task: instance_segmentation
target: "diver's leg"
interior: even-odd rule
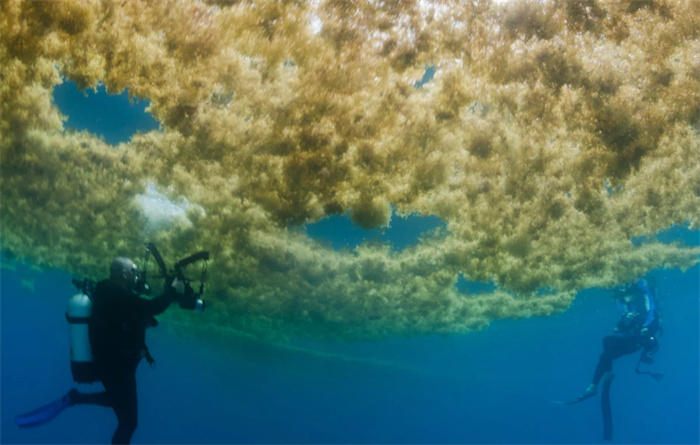
[[[135,368],[124,369],[119,373],[103,380],[103,383],[110,397],[111,402],[118,421],[118,426],[112,438],[112,444],[126,444],[130,443],[131,438],[137,427],[137,401],[135,372]]]
[[[595,370],[591,385],[595,388],[599,383],[604,374],[612,370],[612,365],[614,357],[610,352],[606,350],[600,355],[598,363]]]
[[[614,360],[622,356],[635,352],[638,348],[638,340],[634,337],[618,335],[612,335],[604,337],[603,342],[604,347],[594,374],[592,385],[597,386],[601,379],[607,372],[611,372]]]
[[[612,372],[613,361],[619,357],[633,352],[638,349],[637,345],[638,341],[633,337],[627,337],[618,334],[604,337],[603,341],[604,347],[597,364],[593,377],[592,382],[584,391],[581,395],[574,399],[566,402],[554,402],[560,404],[566,404],[577,403],[597,395],[597,387],[603,377],[607,374]]]

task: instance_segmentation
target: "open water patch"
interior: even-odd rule
[[[490,293],[496,291],[498,288],[496,284],[493,281],[489,282],[471,281],[464,277],[464,275],[460,273],[457,281],[455,286],[460,293],[467,296],[472,295],[486,293]]]
[[[100,136],[109,144],[116,145],[122,142],[128,142],[136,132],[146,132],[159,129],[159,122],[152,117],[146,110],[151,103],[145,100],[130,99],[126,90],[120,94],[108,94],[105,87],[101,85],[95,90],[80,91],[74,81],[67,81],[54,88],[53,96],[54,102],[59,109],[67,118],[64,127],[82,131],[87,131],[95,135]]]
[[[688,223],[684,225],[674,225],[667,229],[652,236],[648,236],[632,237],[631,241],[634,246],[640,246],[652,242],[658,242],[668,244],[675,242],[679,242],[688,247],[693,247],[700,246],[700,230],[689,229],[690,225]]]
[[[436,70],[436,67],[433,65],[429,66],[427,66],[425,71],[421,79],[414,82],[414,87],[416,88],[420,88],[434,78]]]
[[[388,243],[396,250],[402,250],[409,246],[417,244],[422,237],[439,228],[446,228],[446,223],[441,219],[435,216],[422,216],[413,214],[406,217],[393,217],[389,227],[367,230],[353,224],[348,215],[333,215],[315,223],[306,225],[306,234],[316,240],[329,243],[335,250],[352,249],[366,242],[375,242]]]

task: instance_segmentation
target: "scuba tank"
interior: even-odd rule
[[[665,375],[661,372],[640,371],[640,367],[642,363],[649,365],[654,363],[654,357],[659,349],[659,343],[656,334],[661,331],[659,315],[659,310],[655,301],[655,292],[645,279],[639,279],[636,284],[638,288],[642,291],[645,297],[645,308],[648,314],[640,332],[642,339],[642,351],[635,369],[636,373],[649,375],[656,380],[660,380]]]
[[[69,336],[71,369],[73,380],[79,383],[91,383],[98,380],[94,358],[92,354],[91,346],[89,338],[88,325],[92,315],[92,305],[91,296],[94,283],[88,280],[81,282],[77,280],[73,280],[73,284],[78,288],[79,292],[69,299],[66,316],[69,326]]]

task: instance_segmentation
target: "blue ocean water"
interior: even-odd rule
[[[582,292],[567,312],[551,317],[497,321],[483,331],[446,337],[432,336],[337,345],[295,339],[288,349],[250,341],[225,348],[192,338],[173,335],[165,325],[148,332],[148,344],[158,363],[153,369],[142,363],[137,374],[139,393],[139,425],[132,443],[558,443],[602,443],[602,420],[598,398],[570,406],[557,406],[549,401],[576,397],[590,381],[605,335],[610,333],[619,315],[608,291],[593,289]],[[67,300],[75,291],[65,270],[38,271],[28,266],[18,266],[16,270],[2,269],[0,279],[0,390],[0,443],[107,443],[117,423],[112,410],[93,406],[73,406],[52,422],[36,428],[18,429],[13,418],[61,396],[73,386],[69,366],[67,325],[64,315]],[[613,443],[700,443],[700,266],[687,271],[659,270],[650,274],[657,282],[665,327],[654,369],[666,373],[660,382],[634,372],[637,354],[615,361],[616,378],[611,391],[614,426]],[[385,232],[360,233],[341,218],[308,228],[309,234],[341,248],[376,236],[401,248],[426,231],[441,225],[439,220],[417,218],[395,219]],[[676,228],[668,237],[698,245],[698,233]],[[100,384],[76,386],[85,391],[101,391]],[[79,100],[69,94],[67,102]]]
[[[495,322],[484,331],[451,337],[426,337],[353,344],[324,344],[297,341],[299,352],[252,344],[225,350],[190,338],[174,336],[163,326],[149,331],[149,345],[158,362],[153,370],[143,363],[138,371],[140,423],[133,443],[601,443],[602,423],[598,399],[571,406],[554,406],[549,401],[578,395],[589,381],[601,347],[601,340],[616,322],[617,312],[606,291],[584,291],[570,310],[558,316]],[[48,425],[21,430],[14,425],[14,416],[58,398],[71,387],[68,354],[67,324],[64,318],[66,300],[74,293],[67,273],[57,270],[40,273],[23,266],[14,271],[2,271],[1,443],[107,443],[117,422],[109,409],[90,406],[72,407]],[[654,368],[667,374],[661,382],[635,373],[636,355],[617,360],[612,391],[615,443],[698,443],[700,361],[698,287],[700,268],[687,271],[659,271],[653,274],[658,283],[665,329]],[[83,391],[98,391],[100,385],[77,385]]]
[[[80,131],[87,131],[100,136],[108,143],[115,145],[121,142],[127,142],[136,131],[145,132],[159,129],[159,124],[145,111],[148,106],[147,101],[135,99],[130,102],[127,90],[117,95],[110,95],[106,93],[104,86],[100,86],[95,90],[78,91],[76,84],[70,80],[54,87],[54,102],[58,105],[60,110],[67,118],[65,127]]]

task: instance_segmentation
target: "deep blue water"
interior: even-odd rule
[[[577,396],[589,382],[601,347],[601,340],[616,322],[617,311],[607,291],[584,291],[570,310],[555,317],[496,322],[484,331],[456,336],[388,340],[374,343],[326,344],[298,341],[294,344],[325,353],[292,352],[254,344],[237,346],[225,351],[202,341],[175,336],[162,326],[149,331],[149,346],[158,363],[153,370],[143,363],[138,371],[140,424],[133,443],[600,443],[602,424],[598,399],[571,406],[554,406],[547,401]],[[92,406],[72,407],[48,425],[21,430],[12,423],[15,416],[58,398],[71,387],[65,305],[73,291],[67,274],[58,270],[38,273],[27,268],[2,272],[1,443],[107,443],[117,422],[109,409]],[[664,313],[665,331],[654,368],[667,374],[661,382],[633,373],[637,355],[623,358],[615,363],[616,378],[611,389],[615,430],[614,443],[698,443],[700,361],[698,289],[699,267],[686,271],[655,272]],[[35,280],[33,292],[22,286],[21,279]],[[99,391],[100,384],[78,386],[85,391]]]
[[[142,363],[137,375],[139,390],[139,426],[132,443],[601,443],[602,423],[598,398],[573,406],[555,406],[548,401],[577,396],[589,382],[602,346],[601,340],[613,327],[619,314],[607,291],[593,289],[582,292],[568,311],[557,316],[496,322],[483,331],[446,337],[432,336],[351,344],[327,344],[301,340],[293,341],[296,351],[252,343],[238,343],[225,349],[201,340],[173,335],[165,325],[149,331],[148,344],[158,363],[154,370]],[[2,268],[0,279],[1,352],[0,361],[0,443],[107,443],[117,423],[110,409],[91,406],[71,407],[49,424],[31,429],[16,428],[13,417],[60,397],[73,386],[69,366],[67,325],[64,316],[67,299],[74,293],[68,273],[57,270],[38,272],[26,266],[13,271]],[[657,282],[665,329],[654,369],[667,374],[661,382],[634,373],[637,354],[615,361],[616,378],[611,389],[614,425],[613,443],[700,443],[700,266],[687,271],[661,270],[651,273]],[[392,220],[392,227],[383,232],[360,232],[341,217],[307,228],[309,234],[340,248],[378,237],[402,249],[423,232],[441,225],[439,219],[413,218]],[[668,235],[698,245],[698,233],[677,229]],[[83,391],[99,391],[100,384],[77,386]],[[136,124],[131,131],[149,130]],[[68,113],[57,96],[60,109]],[[128,140],[122,130],[120,140]],[[78,100],[69,95],[66,102]]]

